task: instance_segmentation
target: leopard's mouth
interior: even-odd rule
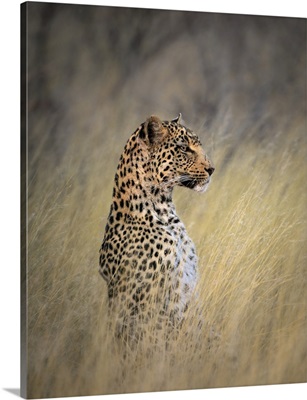
[[[183,175],[180,177],[180,181],[181,185],[201,193],[206,191],[210,182],[210,176],[202,177],[194,177],[187,175]]]

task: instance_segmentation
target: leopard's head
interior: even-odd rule
[[[198,137],[195,133],[186,127],[180,124],[181,113],[178,117],[170,121],[162,121],[156,116],[151,116],[140,128],[138,133],[139,139],[143,141],[149,152],[150,156],[150,166],[154,177],[159,186],[171,188],[177,185],[184,186],[199,192],[204,192],[207,188],[215,168],[205,153]]]

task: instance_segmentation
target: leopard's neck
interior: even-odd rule
[[[173,187],[162,183],[158,181],[152,170],[151,163],[150,154],[144,154],[144,149],[136,137],[132,136],[128,142],[120,159],[115,178],[112,203],[111,208],[111,213],[117,221],[123,218],[137,220],[135,219],[147,221],[150,224],[157,220],[166,225],[171,220],[178,219],[172,199]]]

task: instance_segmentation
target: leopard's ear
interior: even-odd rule
[[[172,120],[171,121],[171,122],[180,123],[180,122],[182,115],[180,112],[179,115],[175,118]]]
[[[141,137],[149,145],[153,145],[158,144],[162,142],[166,136],[168,132],[167,128],[163,126],[162,121],[156,116],[152,116],[148,118],[144,124],[143,131]]]

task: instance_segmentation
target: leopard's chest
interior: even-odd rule
[[[172,249],[172,257],[174,265],[174,275],[175,279],[180,279],[179,283],[180,291],[184,296],[190,296],[194,289],[196,284],[197,276],[197,258],[194,243],[187,234],[184,226],[181,222],[178,224],[169,226],[168,229],[171,233],[174,239],[174,245]]]
[[[140,302],[151,304],[159,304],[164,310],[168,310],[169,316],[172,311],[178,315],[182,315],[193,294],[197,279],[197,259],[193,242],[189,237],[182,222],[177,217],[169,219],[167,223],[162,224],[161,221],[157,221],[150,226],[132,221],[126,221],[110,229],[104,241],[102,255],[105,262],[101,264],[101,270],[109,286],[109,297],[119,300],[129,298],[134,300],[130,303],[138,307]]]

